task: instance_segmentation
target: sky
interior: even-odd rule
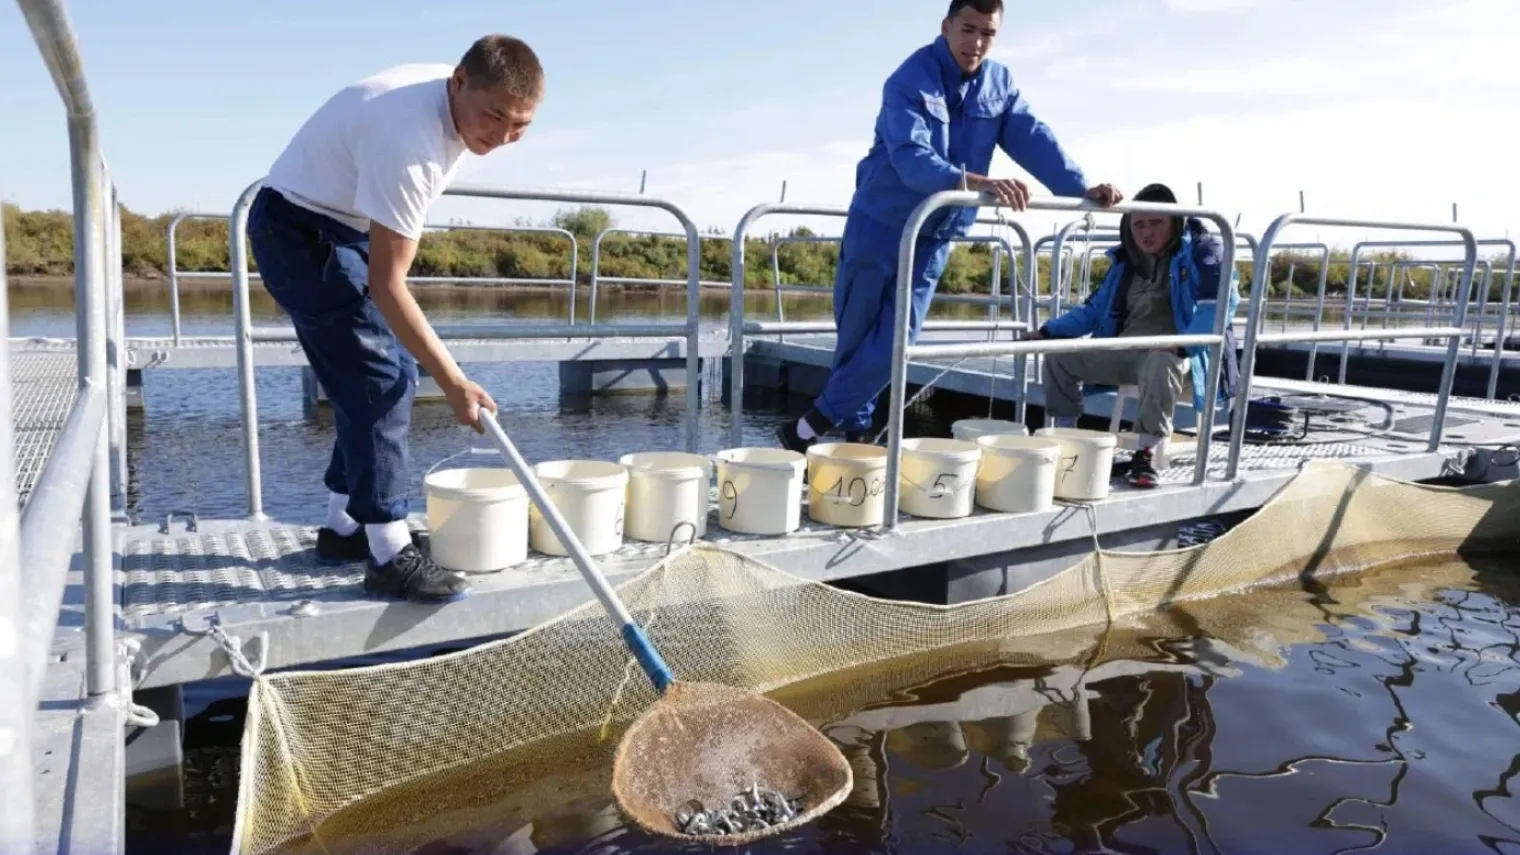
[[[866,2],[627,0],[434,0],[261,0],[255,4],[177,0],[71,0],[68,5],[98,113],[103,144],[126,206],[151,215],[176,208],[228,212],[242,189],[263,173],[307,115],[338,88],[393,64],[418,61],[455,62],[474,38],[493,31],[517,35],[532,44],[546,67],[547,95],[526,138],[480,159],[469,154],[457,182],[635,193],[647,171],[645,193],[680,205],[700,227],[730,233],[747,209],[786,193],[787,201],[841,207],[849,203],[855,164],[869,146],[883,79],[911,53],[937,36],[945,0],[870,0]],[[1482,238],[1504,237],[1520,220],[1507,206],[1520,192],[1513,152],[1520,127],[1520,75],[1512,61],[1520,14],[1516,0],[1089,0],[1063,3],[1011,0],[992,57],[1010,66],[1016,85],[1093,182],[1113,182],[1129,195],[1153,180],[1170,184],[1185,203],[1202,199],[1259,236],[1279,214],[1298,210],[1301,190],[1311,216],[1450,223],[1453,209]],[[0,3],[0,198],[27,208],[68,207],[70,195],[65,112],[15,2]],[[496,224],[548,218],[558,205],[444,197],[431,220]],[[654,209],[616,208],[618,225],[664,231],[676,227],[671,215]],[[1374,232],[1300,225],[1282,238],[1349,244]],[[1072,216],[1028,211],[1015,217],[1038,236]],[[835,235],[841,222],[775,216],[763,229],[806,224]],[[1000,152],[992,173],[1033,180]]]

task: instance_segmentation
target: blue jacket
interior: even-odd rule
[[[1222,241],[1208,232],[1198,218],[1187,218],[1179,242],[1170,259],[1171,304],[1174,322],[1180,335],[1209,334],[1213,332],[1222,257]],[[1130,273],[1127,257],[1121,245],[1106,252],[1110,266],[1103,282],[1084,303],[1047,322],[1041,329],[1051,338],[1113,337],[1121,330],[1127,314],[1127,300],[1117,298],[1121,291],[1127,295]],[[1194,411],[1201,414],[1210,362],[1208,347],[1189,347],[1182,350],[1190,358]],[[1226,325],[1223,369],[1221,374],[1220,397],[1233,397],[1238,389],[1238,370],[1232,325]],[[1227,312],[1233,317],[1240,302],[1238,272],[1232,270]]]
[[[905,59],[885,83],[872,146],[857,168],[856,189],[850,208],[851,215],[864,215],[900,232],[913,209],[934,192],[959,189],[963,170],[986,176],[997,146],[1055,195],[1080,197],[1088,188],[1083,173],[1062,150],[1050,128],[1033,116],[1004,65],[985,59],[975,75],[967,77],[954,60],[943,35]],[[977,218],[977,208],[944,208],[927,222],[920,235],[945,240],[964,235]]]

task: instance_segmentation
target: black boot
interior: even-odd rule
[[[778,427],[776,435],[782,447],[788,450],[803,454],[816,442],[832,428],[832,424],[815,408],[811,408],[802,417],[810,426],[814,435],[812,439],[803,439],[798,432],[798,422],[789,420]]]

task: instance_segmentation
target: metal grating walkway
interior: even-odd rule
[[[31,352],[12,347],[10,355],[13,389],[13,421],[16,461],[16,487],[20,506],[24,507],[45,465],[77,394],[78,388],[77,362],[72,350]]]

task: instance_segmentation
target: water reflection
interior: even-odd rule
[[[856,773],[854,792],[844,804],[808,827],[748,848],[749,852],[1291,853],[1445,853],[1513,851],[1520,843],[1520,815],[1509,790],[1520,764],[1515,729],[1520,708],[1520,588],[1512,558],[1500,563],[1406,565],[1320,583],[1317,590],[1269,589],[1188,604],[1125,626],[963,648],[829,676],[773,693],[820,726],[845,751]],[[603,743],[582,735],[397,788],[334,817],[290,852],[573,853],[712,851],[704,847],[676,848],[624,826],[607,792],[613,738]]]

